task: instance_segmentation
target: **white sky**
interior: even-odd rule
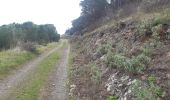
[[[80,0],[0,0],[0,25],[12,23],[14,22],[18,23],[22,23],[26,21],[31,21],[35,23],[36,24],[47,24],[47,23],[55,25],[59,34],[63,34],[67,28],[71,27],[71,21],[76,18],[80,16],[80,10],[81,12],[79,5]]]

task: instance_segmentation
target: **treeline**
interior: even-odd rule
[[[85,31],[89,30],[86,28],[91,27],[93,27],[91,26],[95,24],[93,23],[100,22],[102,19],[106,18],[111,17],[111,18],[116,16],[121,13],[119,11],[121,8],[121,12],[126,16],[128,16],[128,14],[132,13],[140,7],[146,9],[148,12],[148,8],[152,8],[152,6],[159,7],[157,6],[161,4],[164,5],[170,3],[170,1],[168,0],[82,0],[80,3],[80,5],[82,9],[81,16],[78,18],[72,21],[72,28],[68,29],[65,33],[69,35],[77,34],[82,35]]]
[[[82,13],[81,11],[81,16],[78,18],[72,21],[72,28],[69,29],[64,33],[72,35],[77,33],[81,34],[83,30],[84,29],[93,23],[97,21],[102,17],[106,16],[108,12],[109,11],[111,10],[113,12],[118,9],[124,5],[128,3],[131,3],[137,1],[141,1],[139,0],[84,0],[80,2],[80,5],[82,9],[81,8]]]
[[[55,26],[53,24],[37,25],[32,22],[26,22],[22,24],[15,23],[7,25],[4,25],[0,26],[0,49],[7,49],[15,47],[18,45],[29,42],[41,44],[44,44],[55,41],[59,41],[60,37],[60,36],[57,32]]]

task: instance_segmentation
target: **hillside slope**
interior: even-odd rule
[[[170,100],[170,20],[169,9],[163,11],[158,13],[142,14],[139,13],[134,15],[127,18],[121,19],[118,21],[113,20],[90,32],[84,33],[84,36],[75,36],[70,40],[71,44],[70,67],[70,94],[70,98],[78,100],[118,100],[116,99],[123,100]]]

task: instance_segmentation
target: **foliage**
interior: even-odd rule
[[[100,80],[101,82],[101,70],[100,72],[99,68],[96,68],[98,67],[94,64],[92,64],[91,67],[91,73],[92,77],[91,78],[95,83],[99,83]]]
[[[155,77],[149,77],[147,81],[149,83],[147,84],[142,83],[142,81],[138,81],[140,80],[136,81],[136,82],[132,87],[132,93],[135,95],[136,99],[137,100],[146,100],[144,99],[149,100],[157,100],[161,97],[165,96],[165,92],[158,86],[156,85],[156,81]]]
[[[114,96],[109,96],[108,100],[118,100],[118,97]]]
[[[111,44],[107,43],[106,45],[102,45],[97,49],[97,53],[101,55],[101,56],[107,54],[107,52],[109,52],[112,48]]]
[[[81,12],[82,10],[81,15],[81,16],[73,21],[72,22],[72,28],[68,29],[65,33],[70,35],[77,34],[75,35],[80,34],[84,33],[83,32],[88,30],[87,28],[91,25],[97,22],[101,19],[105,17],[110,17],[112,16],[108,16],[106,15],[111,15],[107,13],[112,13],[115,17],[119,11],[121,7],[125,6],[127,4],[138,2],[140,2],[140,0],[111,0],[111,3],[106,2],[109,0],[82,0],[80,3],[81,9],[82,7]]]
[[[19,65],[23,64],[29,60],[35,57],[35,54],[29,52],[23,51],[7,50],[9,51],[4,51],[0,52],[0,78],[9,74],[11,70],[15,69],[19,67]]]
[[[130,72],[137,73],[135,72],[140,73],[146,69],[151,59],[150,57],[150,53],[149,50],[145,49],[142,51],[144,52],[135,57],[134,56],[131,58],[126,57],[122,54],[116,54],[112,52],[108,52],[107,55],[106,61],[105,61],[107,65],[111,67],[115,67],[117,68],[126,70]]]
[[[57,43],[55,42],[51,42],[53,43],[48,43],[48,44],[44,46],[45,45],[38,45],[37,48],[38,53],[40,53],[40,54],[51,49],[56,47],[57,45],[61,43],[62,42]]]
[[[26,42],[28,43],[24,43],[21,45],[21,49],[27,51],[34,53],[37,53],[37,49],[35,44],[30,42]]]
[[[32,42],[42,44],[51,42],[55,41],[59,41],[60,37],[60,36],[57,32],[55,26],[51,24],[39,25],[37,25],[31,22],[26,22],[22,24],[12,23],[14,24],[12,24],[0,26],[0,49],[7,49],[15,47],[18,45],[21,45],[23,43]]]
[[[156,26],[162,24],[167,24],[169,20],[169,19],[164,16],[160,16],[162,17],[156,17],[151,24],[152,26]]]

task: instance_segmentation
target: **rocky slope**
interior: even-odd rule
[[[78,100],[142,100],[170,100],[170,36],[170,18],[167,9],[167,13],[142,14],[142,16],[139,14],[125,19],[121,19],[118,21],[112,21],[90,32],[84,33],[84,36],[74,36],[70,41],[72,45],[71,47],[70,74],[70,98]]]

